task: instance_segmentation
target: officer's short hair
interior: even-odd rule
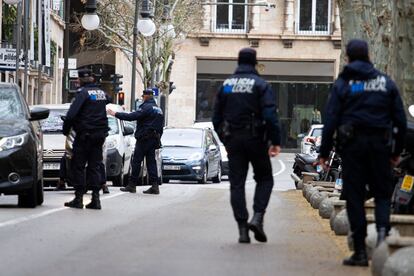
[[[82,83],[91,83],[95,82],[95,76],[92,71],[92,70],[87,68],[83,68],[78,70],[78,76]]]
[[[154,95],[154,91],[151,89],[147,89],[143,90],[143,95],[149,95],[153,96]]]
[[[239,51],[238,60],[238,64],[245,64],[256,65],[257,63],[257,54],[255,50],[251,48],[244,48]]]
[[[348,42],[348,43],[346,47],[346,53],[348,57],[350,62],[358,60],[370,62],[369,58],[369,54],[368,45],[366,41],[359,39],[353,39]]]

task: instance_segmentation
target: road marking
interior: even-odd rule
[[[32,220],[49,215],[58,212],[70,209],[67,207],[58,207],[60,208],[56,208],[42,212],[38,214],[35,214],[15,219],[10,220],[3,222],[0,223],[0,228],[7,226],[16,225],[20,223]],[[118,193],[103,197],[101,197],[101,201],[108,199],[110,199],[124,194],[126,193]]]
[[[284,172],[286,169],[286,167],[283,161],[282,160],[278,160],[281,166],[281,168],[277,173],[273,174],[273,176],[277,176]]]

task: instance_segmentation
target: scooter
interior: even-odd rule
[[[298,184],[303,178],[303,173],[311,173],[315,175],[318,181],[319,177],[320,166],[317,164],[318,162],[319,145],[317,146],[315,140],[311,140],[306,143],[309,143],[311,147],[310,150],[310,154],[295,154],[295,161],[293,167],[293,172],[291,176],[295,183],[296,188],[298,188]]]
[[[396,184],[392,200],[393,213],[398,214],[414,214],[414,106],[410,106],[409,112],[412,118],[408,117],[407,129],[406,142],[404,151],[401,155],[400,161],[396,168],[394,168],[394,179]]]

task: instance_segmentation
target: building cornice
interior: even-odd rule
[[[204,33],[190,34],[187,38],[200,39],[202,38],[207,39],[238,39],[261,40],[292,40],[315,41],[341,41],[341,36],[335,35],[286,35],[278,34],[280,35],[270,34],[248,34],[250,33],[244,34],[235,34],[215,33],[208,32]]]

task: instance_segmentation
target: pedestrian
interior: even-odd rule
[[[254,231],[256,241],[266,242],[267,238],[263,228],[263,220],[273,187],[273,179],[271,163],[269,157],[277,156],[280,151],[280,129],[276,111],[275,96],[269,84],[261,78],[255,68],[257,64],[256,51],[250,48],[245,48],[239,52],[237,69],[233,75],[226,79],[217,93],[212,120],[214,128],[219,135],[227,150],[229,162],[229,172],[231,203],[234,215],[239,227],[239,243],[250,243],[249,229]],[[254,198],[254,215],[248,224],[248,211],[246,207],[245,192],[245,183],[250,162],[253,166],[254,178],[257,183]]]
[[[399,162],[399,155],[402,151],[406,127],[406,119],[401,98],[398,89],[393,81],[385,74],[374,68],[369,57],[368,45],[364,40],[354,39],[347,44],[346,51],[348,62],[334,84],[329,97],[325,112],[323,133],[319,159],[321,165],[326,168],[326,163],[330,152],[333,146],[333,136],[336,131],[337,143],[336,151],[341,154],[343,173],[343,187],[342,196],[346,201],[346,207],[354,244],[354,254],[343,261],[343,265],[360,266],[368,266],[365,241],[367,233],[367,224],[365,214],[364,203],[367,198],[367,184],[370,192],[375,198],[375,207],[376,227],[378,234],[377,245],[385,239],[390,229],[390,208],[393,189],[392,180],[392,166]]]
[[[83,208],[83,195],[86,190],[85,171],[86,163],[89,176],[88,180],[92,190],[92,201],[85,207],[91,209],[101,209],[99,194],[104,176],[102,174],[103,146],[109,129],[106,111],[106,105],[111,101],[104,91],[97,87],[92,71],[88,69],[78,71],[81,87],[67,113],[63,126],[63,134],[67,136],[72,127],[76,134],[73,144],[73,154],[71,162],[71,167],[70,178],[75,190],[75,198],[71,201],[64,204],[66,207],[77,208]]]
[[[136,121],[137,125],[135,133],[136,143],[131,168],[132,169],[130,178],[127,186],[120,188],[121,191],[126,192],[136,193],[136,185],[138,184],[142,161],[146,158],[146,163],[149,176],[149,180],[151,187],[142,193],[149,194],[159,194],[159,185],[157,165],[155,157],[155,150],[160,148],[161,144],[160,140],[163,132],[164,120],[163,112],[157,105],[153,97],[153,92],[150,88],[143,91],[143,102],[136,111],[130,113],[118,112],[108,109],[109,114],[121,120],[132,121]]]

